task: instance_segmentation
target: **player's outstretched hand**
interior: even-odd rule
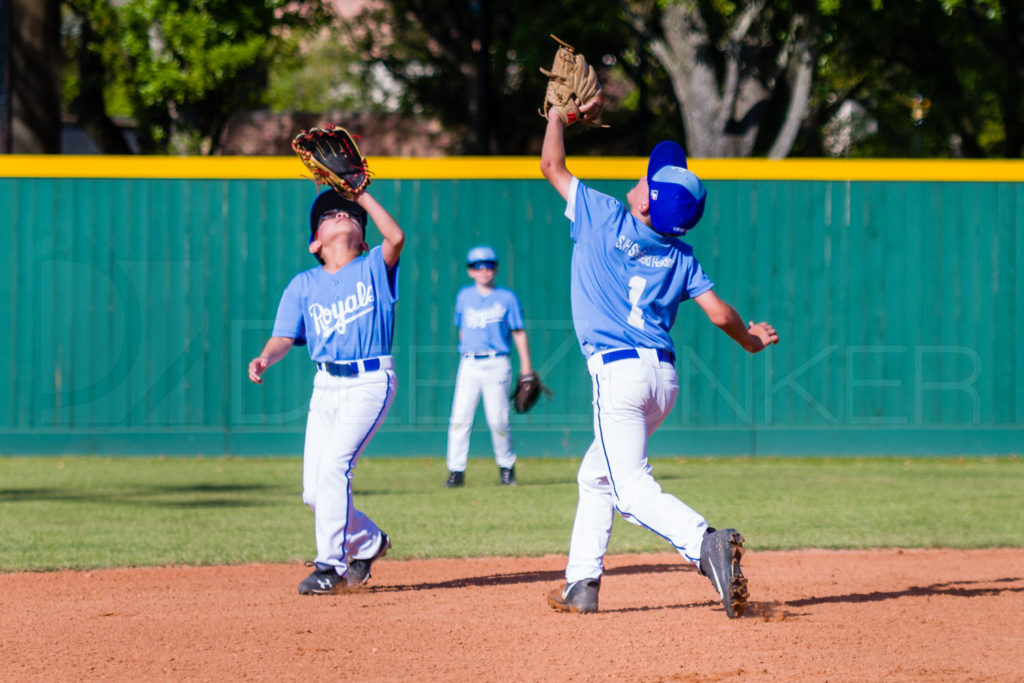
[[[578,108],[581,115],[581,120],[587,121],[591,121],[597,118],[603,109],[603,95],[598,95],[593,97],[585,103],[581,104]],[[551,109],[547,115],[548,120],[556,120],[561,121],[561,118],[557,110]]]
[[[759,339],[765,347],[771,344],[777,344],[779,340],[778,334],[773,326],[766,322],[755,323],[751,320],[748,324],[748,332]]]
[[[593,126],[602,113],[604,103],[603,93],[599,93],[578,107],[584,122]]]
[[[261,375],[265,372],[268,367],[266,359],[261,356],[255,358],[249,363],[248,372],[250,381],[257,384],[262,384],[263,382]]]

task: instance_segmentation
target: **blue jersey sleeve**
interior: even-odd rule
[[[379,291],[386,295],[387,299],[390,303],[394,303],[398,301],[398,287],[399,265],[397,262],[393,269],[389,272],[386,264],[383,259],[383,252],[381,246],[379,245],[372,248],[367,256],[367,261],[371,269],[373,279],[382,286],[378,287]]]
[[[696,258],[692,258],[689,264],[687,275],[687,282],[685,294],[682,300],[692,299],[708,291],[714,287],[714,284],[704,271]]]
[[[510,330],[519,330],[524,328],[524,319],[520,302],[517,296],[511,290],[507,290],[508,292],[509,301],[506,313],[506,324]]]
[[[598,229],[619,223],[628,212],[624,204],[610,196],[596,191],[574,178],[572,185],[576,190],[572,203],[573,214],[570,235],[574,242],[578,242],[582,235],[582,231],[588,229]]]
[[[294,345],[306,345],[305,323],[303,315],[301,274],[292,279],[284,291],[280,300],[273,329],[272,336],[290,338],[294,340]]]
[[[466,287],[458,291],[456,296],[453,320],[453,325],[457,327],[461,327],[462,323]]]

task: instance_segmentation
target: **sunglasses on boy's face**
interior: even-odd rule
[[[483,269],[491,270],[495,269],[496,263],[492,261],[482,261],[482,262],[471,263],[469,267],[474,270],[485,270]]]
[[[327,220],[334,220],[340,217],[354,218],[352,214],[343,210],[328,210],[321,215],[319,222],[320,225]]]

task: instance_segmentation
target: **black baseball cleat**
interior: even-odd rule
[[[499,468],[500,476],[500,482],[502,486],[515,486],[517,482],[515,471],[515,466],[507,468]]]
[[[743,616],[749,596],[747,579],[743,576],[740,566],[743,551],[742,544],[745,538],[736,530],[731,528],[718,530],[709,527],[703,539],[699,566],[701,574],[708,576],[721,598],[722,604],[729,619]]]
[[[339,575],[333,566],[318,564],[307,561],[306,566],[314,566],[314,571],[298,585],[298,592],[303,595],[324,595],[342,592],[348,589],[346,575]]]
[[[458,471],[454,471],[450,473],[445,485],[447,487],[459,487],[464,485],[464,472]]]
[[[561,589],[555,589],[548,594],[548,604],[556,610],[565,612],[585,614],[598,612],[598,596],[600,585],[600,578],[595,579],[585,579],[567,584]]]
[[[365,584],[371,575],[371,567],[374,562],[384,556],[391,547],[390,539],[387,534],[381,531],[381,538],[379,547],[377,551],[372,557],[365,559],[354,559],[350,561],[347,574],[347,584],[349,588],[357,588]]]

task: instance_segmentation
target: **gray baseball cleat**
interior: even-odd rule
[[[749,595],[747,579],[743,576],[740,565],[743,550],[742,545],[744,538],[737,530],[732,528],[717,530],[710,527],[703,538],[699,565],[700,573],[708,577],[721,598],[722,604],[729,618],[736,618],[743,615]]]
[[[499,468],[500,484],[503,486],[515,486],[517,482],[514,464],[512,467],[506,468]]]
[[[548,604],[554,609],[559,611],[584,614],[589,613],[596,613],[598,609],[598,596],[600,585],[600,578],[594,579],[585,579],[566,584],[564,588],[551,591],[548,596]]]
[[[298,592],[303,595],[326,595],[344,592],[348,587],[345,575],[339,575],[333,566],[307,562],[306,566],[314,566],[314,571],[298,585]]]
[[[390,539],[386,533],[381,530],[381,539],[379,547],[377,551],[372,557],[365,559],[354,559],[349,562],[349,566],[347,574],[347,584],[349,588],[357,588],[365,584],[371,575],[372,563],[384,556],[391,547]]]
[[[450,473],[445,485],[447,487],[459,487],[464,485],[465,481],[464,472],[458,471],[454,471]]]

